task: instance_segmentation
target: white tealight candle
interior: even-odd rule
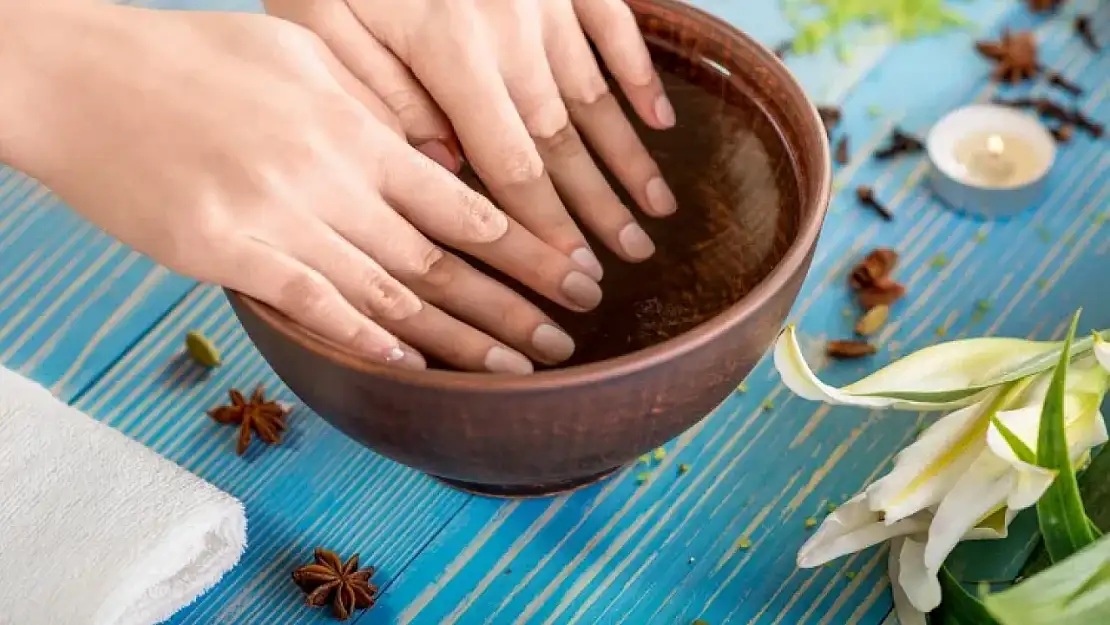
[[[1055,140],[1044,125],[1035,117],[1009,107],[977,104],[952,111],[932,127],[926,140],[926,145],[931,167],[929,176],[933,190],[946,204],[962,211],[986,217],[1003,217],[1013,215],[1038,202],[1044,196],[1044,186],[1056,156]]]
[[[996,187],[1008,187],[1020,185],[1031,181],[1044,171],[1045,160],[1043,154],[1031,142],[1016,134],[999,132],[974,132],[957,141],[955,148],[955,159],[963,168],[968,182],[976,185]]]

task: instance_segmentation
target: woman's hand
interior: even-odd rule
[[[414,142],[451,136],[448,118],[475,170],[503,208],[529,230],[600,278],[601,268],[561,200],[613,251],[628,261],[646,260],[654,251],[654,245],[605,180],[584,145],[579,131],[647,214],[658,217],[675,212],[675,199],[608,87],[587,41],[588,34],[640,117],[650,126],[661,130],[675,125],[674,115],[631,12],[622,0],[283,0],[263,0],[269,13],[303,24],[319,34],[353,74],[391,105]]]
[[[267,302],[326,339],[380,360],[423,368],[424,359],[407,345],[466,369],[527,374],[532,368],[527,357],[552,364],[570,356],[574,343],[533,305],[438,246],[436,242],[472,254],[569,309],[591,310],[602,297],[598,285],[565,256],[541,241],[406,142],[386,105],[337,61],[317,37],[300,26],[268,16],[225,13],[154,11],[101,4],[41,2],[18,14],[4,42],[24,62],[0,64],[0,75],[21,106],[0,107],[0,154],[45,183],[83,215],[116,237],[181,273],[226,286]]]

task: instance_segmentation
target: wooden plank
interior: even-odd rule
[[[839,502],[885,471],[893,454],[910,440],[923,417],[824,408],[790,397],[766,362],[749,378],[747,394],[736,394],[706,420],[673,442],[650,485],[636,486],[637,466],[611,481],[565,499],[509,506],[473,499],[389,590],[386,602],[403,608],[398,623],[684,623],[701,616],[711,623],[801,624],[880,623],[890,614],[883,551],[872,550],[809,572],[794,569],[794,553],[807,536],[805,519],[821,519],[827,501]],[[1084,138],[1064,148],[1053,176],[1053,192],[1042,207],[1007,222],[982,222],[946,211],[919,185],[925,169],[917,158],[889,164],[855,163],[837,174],[846,187],[867,181],[895,210],[899,219],[887,225],[855,207],[850,189],[837,196],[811,276],[792,315],[817,345],[823,337],[849,335],[852,321],[840,313],[850,305],[843,286],[845,268],[866,249],[877,244],[896,246],[904,255],[899,274],[912,291],[880,338],[889,349],[880,360],[942,339],[984,333],[1057,337],[1071,310],[1084,304],[1087,325],[1106,326],[1110,319],[1110,302],[1079,286],[1093,282],[1105,266],[1106,232],[1097,227],[1110,204],[1109,159],[1099,144]],[[883,121],[867,120],[863,110],[875,103],[898,113],[898,123],[919,131],[957,103],[988,99],[995,89],[984,84],[985,67],[973,54],[967,39],[921,42],[895,49],[848,98],[846,127],[859,144],[885,133]],[[1048,63],[1094,89],[1084,107],[1103,119],[1110,118],[1110,89],[1101,78],[1110,73],[1110,57],[1093,57],[1070,34],[1070,23],[1062,18],[1038,28]],[[824,368],[829,380],[845,382],[864,374],[863,366],[842,363]],[[972,315],[979,299],[994,302],[995,310],[979,322]],[[679,478],[676,464],[691,463],[692,473]],[[741,536],[751,537],[750,550],[735,545]]]
[[[66,399],[85,388],[192,287],[192,282],[174,275],[108,237],[64,207],[38,183],[9,169],[0,168],[0,362],[38,380]]]
[[[290,430],[282,446],[267,447],[256,442],[242,458],[234,454],[236,428],[218,425],[205,415],[205,410],[225,402],[228,387],[250,390],[261,385],[281,401],[296,402],[250,344],[219,290],[211,287],[198,287],[114,366],[79,401],[76,406],[244,501],[248,518],[248,554],[227,578],[198,602],[175,617],[172,623],[291,623],[328,622],[327,612],[304,609],[300,592],[289,580],[290,570],[311,559],[312,549],[321,545],[345,553],[362,552],[364,562],[380,569],[374,581],[387,582],[435,535],[467,496],[439,486],[420,474],[379,457],[339,433],[301,405],[290,416]],[[222,349],[226,365],[207,373],[183,355],[183,334],[196,328]]]

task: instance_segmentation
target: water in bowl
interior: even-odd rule
[[[600,361],[647,348],[684,333],[736,303],[762,281],[784,255],[798,228],[799,192],[796,173],[785,144],[769,117],[756,104],[736,93],[721,97],[730,87],[725,77],[700,67],[692,72],[688,61],[656,47],[652,53],[677,116],[676,128],[657,132],[640,123],[628,105],[625,109],[675,194],[679,208],[675,215],[657,220],[642,213],[615,178],[609,181],[655,242],[657,250],[652,259],[636,264],[624,262],[592,237],[589,242],[604,266],[603,300],[597,309],[585,314],[565,310],[504,277],[498,276],[539,306],[575,338],[577,350],[566,366]],[[486,192],[471,171],[463,171],[463,179],[475,189]]]

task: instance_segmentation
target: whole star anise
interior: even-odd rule
[[[307,605],[314,607],[322,607],[330,602],[335,616],[340,620],[347,620],[356,609],[365,609],[373,606],[377,587],[369,581],[374,572],[374,568],[359,569],[359,554],[354,554],[344,564],[335,552],[317,547],[314,553],[315,562],[297,569],[292,574],[294,582],[305,592]]]
[[[986,41],[977,42],[976,47],[980,54],[994,61],[996,65],[992,75],[996,81],[1011,83],[1033,78],[1042,71],[1039,63],[1036,38],[1031,31],[1012,32],[1006,30],[998,42]]]
[[[1053,11],[1059,8],[1063,4],[1065,0],[1026,0],[1030,10],[1038,13],[1043,12]]]
[[[236,424],[240,426],[239,436],[236,447],[236,453],[241,456],[247,449],[252,439],[252,432],[257,434],[259,439],[268,445],[280,442],[282,434],[286,428],[285,420],[288,410],[276,401],[265,401],[262,389],[258,387],[248,402],[241,392],[235,389],[229,390],[231,404],[218,407],[209,411],[210,418],[221,424]]]

